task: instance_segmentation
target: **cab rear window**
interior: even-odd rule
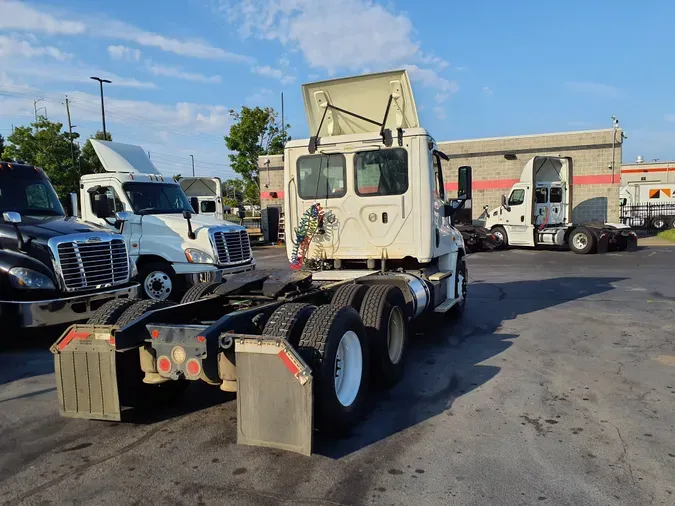
[[[346,193],[346,160],[343,154],[320,154],[300,157],[297,162],[298,184],[298,193],[301,198],[306,200],[343,197]]]
[[[361,196],[374,196],[403,195],[408,189],[408,152],[402,148],[394,148],[361,152],[357,153],[354,159],[356,188],[356,193]]]

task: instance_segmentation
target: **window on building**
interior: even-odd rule
[[[550,202],[553,203],[561,203],[562,201],[563,192],[562,188],[558,187],[552,187],[550,190]]]
[[[343,197],[346,193],[346,160],[343,154],[320,154],[300,157],[297,162],[298,182],[298,193],[300,198],[310,200],[314,199],[333,198],[338,198]]]
[[[548,189],[544,187],[538,187],[535,191],[536,204],[544,204],[548,202]]]
[[[523,189],[517,189],[513,190],[509,198],[508,203],[509,206],[517,206],[523,204],[524,200],[525,192]]]
[[[361,152],[357,153],[354,160],[355,169],[356,193],[362,196],[373,196],[402,195],[408,190],[408,152],[402,148],[395,148]]]

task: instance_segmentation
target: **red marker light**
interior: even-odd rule
[[[158,338],[160,334],[158,330],[157,329],[153,329],[151,333],[151,337],[154,339]]]
[[[196,377],[200,375],[201,371],[201,366],[198,360],[197,360],[193,358],[188,361],[186,366],[186,370],[189,376],[194,377]]]
[[[205,340],[205,336],[199,335],[198,337],[197,335],[197,340],[200,342],[204,342]]]
[[[163,356],[159,358],[157,362],[157,366],[160,372],[167,373],[171,371],[172,364],[169,358],[165,356]]]

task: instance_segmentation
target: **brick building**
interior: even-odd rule
[[[473,166],[473,199],[474,219],[478,218],[485,204],[492,208],[499,205],[502,194],[507,194],[512,185],[518,181],[525,163],[532,157],[538,155],[572,156],[574,164],[573,216],[574,222],[583,223],[594,221],[619,222],[619,203],[620,169],[622,157],[621,131],[601,130],[439,142],[439,149],[448,154],[450,160],[444,163],[444,177],[448,191],[456,191],[457,167],[464,165]],[[260,158],[261,206],[283,206],[284,191],[283,184],[283,163],[281,154]]]

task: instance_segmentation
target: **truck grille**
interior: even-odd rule
[[[60,242],[57,246],[57,260],[64,287],[67,291],[74,291],[126,283],[129,278],[129,263],[125,244],[123,239],[114,238],[110,240],[102,240],[98,242],[90,242],[86,240],[67,242]]]
[[[245,263],[251,261],[251,249],[249,236],[245,229],[240,231],[222,232],[215,232],[213,235],[214,244],[218,258],[218,265],[228,265]]]

